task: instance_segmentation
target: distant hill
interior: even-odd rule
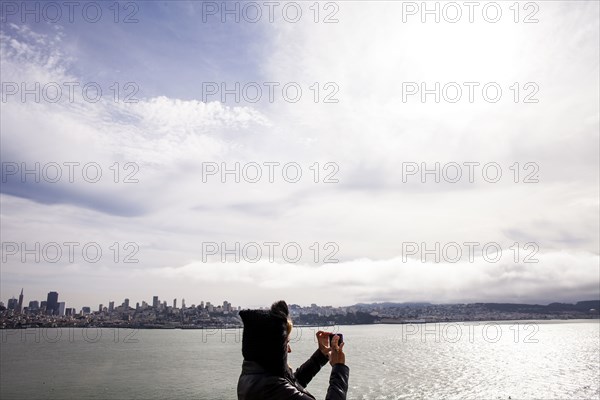
[[[552,303],[547,305],[506,303],[475,303],[491,310],[509,312],[523,312],[546,313],[561,311],[588,311],[591,309],[600,310],[600,300],[591,300],[587,301],[581,301],[574,304],[566,303]]]
[[[407,307],[411,308],[413,307],[417,308],[420,307],[424,307],[433,305],[432,303],[426,302],[405,302],[401,303],[387,302],[383,302],[379,303],[357,303],[351,307],[377,307],[386,308]]]
[[[510,312],[524,312],[547,313],[559,311],[588,311],[591,309],[600,310],[600,300],[589,300],[585,301],[580,301],[574,304],[568,303],[559,303],[557,302],[546,305],[517,303],[469,303],[471,304],[485,307],[491,310]],[[416,308],[425,307],[437,305],[429,302],[405,302],[401,303],[391,302],[382,302],[380,303],[357,303],[352,307],[377,308],[396,308],[401,307]],[[454,304],[441,304],[447,306]]]

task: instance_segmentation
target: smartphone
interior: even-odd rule
[[[330,346],[332,345],[332,341],[334,336],[336,335],[339,336],[338,346],[339,344],[340,346],[343,342],[343,334],[339,333],[335,333],[334,335],[333,333],[329,335],[329,338]]]

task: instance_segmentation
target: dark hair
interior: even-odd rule
[[[289,316],[289,309],[286,302],[284,300],[280,300],[278,301],[273,303],[271,307],[271,312],[275,314],[279,314],[283,316],[287,319]]]

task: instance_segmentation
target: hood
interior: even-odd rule
[[[242,342],[242,353],[245,361],[254,361],[270,373],[274,375],[283,377],[287,370],[287,322],[289,315],[287,304],[283,300],[273,304],[270,310],[242,310],[239,314],[244,324]]]

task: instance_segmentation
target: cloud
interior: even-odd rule
[[[598,298],[600,291],[594,283],[597,277],[598,256],[590,253],[548,252],[538,257],[540,263],[528,264],[515,264],[504,260],[497,263],[491,263],[478,256],[473,262],[459,262],[423,263],[418,260],[397,258],[382,260],[358,259],[337,264],[324,264],[319,266],[278,262],[270,263],[207,263],[195,262],[181,266],[140,271],[141,273],[176,282],[192,280],[200,292],[213,286],[220,287],[237,284],[253,290],[247,297],[256,304],[267,303],[272,299],[274,291],[285,291],[291,298],[301,298],[303,293],[309,293],[321,304],[346,305],[367,301],[379,301],[386,299],[397,301],[432,301],[444,303],[463,302],[543,302],[550,298],[560,301],[570,302],[588,298]],[[435,299],[430,295],[435,292]]]
[[[84,101],[83,83],[79,77],[67,73],[70,61],[61,50],[61,31],[53,35],[35,33],[29,27],[11,24],[6,32],[2,32],[2,66],[4,87],[12,89],[33,88],[38,84],[39,102],[29,93],[26,103],[22,101],[21,94],[11,95],[4,92],[2,127],[3,135],[2,158],[5,163],[18,163],[19,169],[15,175],[3,175],[2,193],[23,197],[46,204],[66,203],[114,215],[141,215],[161,204],[159,188],[169,184],[169,177],[178,169],[173,165],[182,165],[198,159],[220,157],[236,151],[236,137],[251,135],[257,127],[269,126],[268,118],[250,107],[229,107],[218,102],[206,103],[194,100],[171,99],[163,96],[129,102],[113,102],[112,93],[96,102]],[[80,177],[72,182],[65,179],[49,184],[42,173],[23,177],[21,173],[25,168],[33,169],[37,162],[41,172],[49,162],[61,165],[61,172],[66,176],[67,168],[63,163],[98,164],[105,179],[92,185]],[[141,171],[135,180],[143,176],[145,182],[125,190],[122,185],[115,185],[116,173],[113,168],[115,162],[135,164],[135,168]],[[59,87],[62,94],[56,104],[46,100],[55,98],[55,92],[45,92],[43,88],[48,84]],[[73,94],[69,94],[69,82],[76,85]],[[157,199],[155,206],[147,201],[153,198]]]
[[[140,245],[140,265],[123,265],[107,259],[95,266],[74,266],[65,283],[76,302],[87,302],[83,286],[105,303],[107,295],[87,278],[91,277],[111,284],[112,295],[145,298],[152,295],[225,298],[239,302],[269,303],[273,298],[290,296],[297,303],[391,300],[456,301],[568,301],[597,295],[600,220],[598,214],[598,38],[597,3],[543,3],[540,24],[488,23],[434,24],[398,23],[401,5],[388,2],[340,4],[339,24],[283,23],[256,25],[198,24],[198,10],[169,6],[167,14],[150,12],[123,37],[124,26],[47,26],[3,25],[0,51],[3,82],[99,82],[105,93],[97,103],[82,101],[79,88],[74,102],[21,102],[17,95],[2,103],[2,162],[33,163],[98,162],[104,178],[93,185],[81,179],[57,184],[24,182],[17,173],[1,186],[3,241],[96,241],[103,244],[135,242]],[[296,241],[304,244],[334,242],[339,245],[339,264],[322,266],[266,264],[197,264],[202,241],[220,242]],[[468,242],[498,242],[505,248],[534,241],[539,247],[540,264],[443,264],[397,263],[403,242]],[[198,90],[204,80],[298,82],[305,90],[300,102],[237,104],[199,101]],[[402,81],[499,83],[504,90],[502,102],[402,102]],[[297,184],[284,181],[278,168],[275,183],[221,182],[221,173],[203,182],[203,163],[262,163],[271,161],[301,164],[303,177]],[[503,171],[500,183],[487,182],[478,168],[473,184],[465,178],[458,183],[423,181],[420,173],[403,183],[403,165],[426,162],[428,167],[466,162],[497,163]],[[12,261],[3,267],[2,291],[29,281],[42,291],[45,266]],[[138,83],[137,103],[113,102],[110,81]],[[527,82],[537,83],[539,103],[513,102],[510,86],[519,81],[522,96]],[[314,83],[318,82],[322,100],[327,82],[337,84],[336,103],[314,102]],[[323,183],[326,162],[336,163],[338,183]],[[537,166],[538,183],[524,183],[530,161]],[[111,52],[116,36],[126,41],[120,54]],[[133,171],[137,183],[125,184],[122,180]],[[122,96],[136,91],[136,87],[120,87]],[[182,29],[174,30],[168,16],[177,19]],[[135,278],[135,286],[121,283]],[[341,286],[345,294],[332,295]],[[115,183],[115,162],[120,176]],[[315,164],[320,176],[315,184]]]

